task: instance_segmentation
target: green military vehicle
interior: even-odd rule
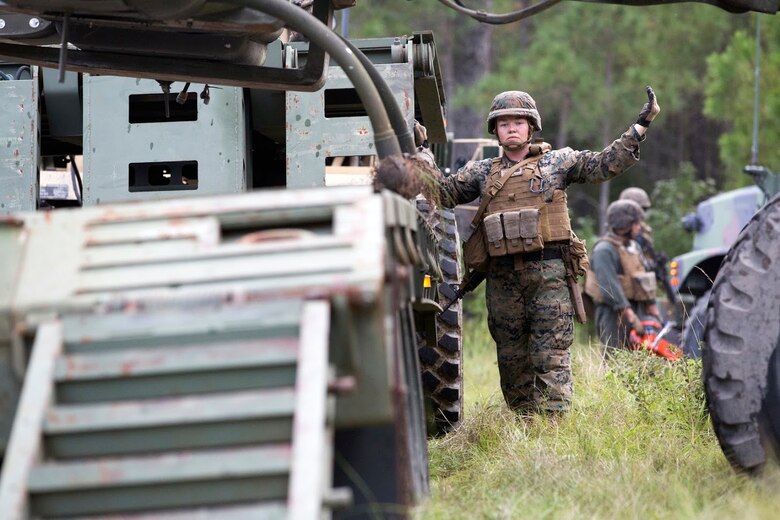
[[[0,184],[0,358],[3,417],[9,432],[0,480],[0,515],[4,518],[295,518],[400,516],[427,491],[426,434],[445,431],[459,420],[461,402],[459,305],[440,316],[441,303],[460,278],[458,233],[453,214],[365,186],[336,187],[343,163],[381,168],[388,163],[410,167],[415,151],[411,130],[413,119],[422,121],[432,142],[444,141],[443,92],[431,33],[366,42],[347,42],[331,30],[334,10],[352,7],[356,0],[180,0],[161,2],[142,0],[0,0]],[[734,11],[777,12],[777,0],[713,0],[706,2]],[[65,166],[75,179],[65,190],[40,183],[38,171]],[[535,14],[540,6],[498,19],[447,0],[443,4],[489,23],[504,23]],[[763,371],[744,373],[763,386]],[[776,220],[776,211],[758,223]]]
[[[453,213],[372,188],[370,170],[375,164],[416,153],[411,131],[415,118],[426,125],[431,143],[444,143],[444,94],[432,33],[348,42],[329,30],[335,10],[355,3],[317,0],[307,10],[285,1],[245,2],[245,6],[216,2],[0,2],[0,186],[0,444],[4,450],[0,497],[0,518],[131,517],[182,518],[303,518],[400,515],[427,492],[427,436],[446,432],[459,422],[462,396],[460,304],[440,312],[460,279],[459,241]]]
[[[691,251],[675,257],[669,262],[669,282],[677,297],[675,313],[676,322],[682,325],[682,334],[681,345],[685,354],[690,357],[698,359],[701,355],[700,343],[703,339],[704,324],[708,299],[713,282],[728,251],[745,225],[765,201],[765,196],[757,186],[751,186],[716,195],[698,204],[695,212],[686,215],[683,219],[682,225],[685,230],[693,234],[693,242]]]

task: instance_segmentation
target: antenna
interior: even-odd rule
[[[760,68],[760,22],[761,18],[757,12],[756,17],[756,56],[754,70],[754,99],[753,122],[753,130],[751,152],[751,165],[758,165],[758,157],[759,107],[759,90]]]

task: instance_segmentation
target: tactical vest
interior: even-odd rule
[[[509,177],[488,204],[483,221],[489,256],[500,256],[542,250],[545,243],[557,241],[570,241],[571,227],[568,211],[566,191],[553,189],[552,202],[545,202],[544,190],[549,188],[550,179],[542,177],[537,160],[528,163]],[[506,169],[501,169],[501,158],[494,158],[486,186],[492,185]]]
[[[631,301],[639,302],[654,301],[655,297],[656,284],[655,273],[647,271],[644,264],[640,247],[635,243],[632,251],[620,241],[608,236],[601,239],[612,244],[618,250],[622,274],[618,272],[618,279],[626,298]],[[597,279],[594,271],[590,267],[586,274],[585,285],[585,291],[597,304],[604,301],[600,288],[601,285]]]

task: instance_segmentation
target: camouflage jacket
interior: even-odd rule
[[[542,176],[548,180],[547,184],[549,192],[545,197],[547,201],[552,201],[552,189],[566,189],[571,183],[601,183],[618,175],[639,161],[639,143],[645,139],[637,134],[632,126],[616,140],[600,152],[584,151],[575,151],[569,147],[544,153],[539,160],[539,166]],[[486,180],[490,172],[492,159],[486,159],[478,161],[471,161],[458,170],[457,174],[443,178],[440,187],[441,204],[445,207],[453,207],[459,204],[468,203],[481,196],[486,188]],[[504,166],[508,167],[517,163],[504,157]]]

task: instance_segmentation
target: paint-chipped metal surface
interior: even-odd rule
[[[37,77],[32,80],[0,81],[0,157],[0,215],[16,211],[24,211],[35,210],[37,206],[38,187],[37,170],[40,145],[40,131]]]
[[[243,89],[231,87],[209,87],[210,102],[206,104],[197,98],[197,121],[174,121],[130,123],[130,96],[163,93],[157,82],[149,80],[84,75],[84,206],[91,206],[121,201],[154,200],[245,192],[247,188],[245,119]],[[129,165],[133,163],[165,163],[197,160],[198,177],[197,189],[148,191],[129,191]],[[184,83],[172,83],[169,103],[172,107]],[[188,92],[197,96],[203,91],[205,85],[191,84]],[[159,109],[163,114],[166,106],[160,100]]]
[[[373,130],[368,116],[338,117],[325,118],[325,91],[331,89],[354,89],[353,85],[340,67],[330,66],[325,88],[312,93],[287,92],[286,100],[287,187],[310,187],[325,186],[325,175],[326,159],[330,157],[375,155]],[[412,63],[375,64],[378,73],[384,78],[395,97],[410,128],[414,117],[414,74]]]
[[[410,303],[419,289],[413,271],[427,264],[426,237],[411,203],[392,193],[377,194],[365,187],[265,191],[227,196],[144,202],[13,215],[1,229],[0,256],[25,258],[14,264],[15,282],[0,304],[0,317],[32,329],[55,319],[63,352],[53,352],[43,380],[26,380],[22,395],[54,388],[54,397],[40,412],[38,442],[47,455],[44,463],[35,453],[28,457],[25,483],[1,478],[0,491],[25,493],[33,517],[107,515],[139,510],[153,516],[161,509],[202,506],[219,518],[220,511],[251,503],[263,508],[286,501],[289,511],[328,509],[315,490],[328,493],[328,484],[312,477],[332,474],[332,430],[396,424],[400,395],[406,392],[408,375],[397,356],[416,354]],[[403,303],[403,326],[394,318]],[[330,430],[314,432],[308,420]],[[317,313],[306,312],[317,301]],[[438,278],[432,267],[424,273]],[[1,273],[12,264],[0,264]]]

